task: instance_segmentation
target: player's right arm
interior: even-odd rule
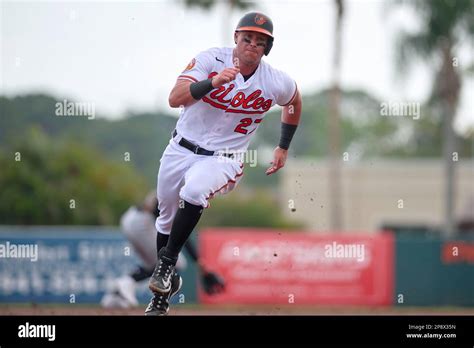
[[[209,79],[195,82],[187,79],[178,79],[169,96],[169,106],[175,108],[182,106],[189,106],[203,97],[199,95],[202,89],[202,93],[206,94],[211,90],[219,87],[234,80],[240,71],[238,68],[233,67],[231,68],[226,68],[216,75]],[[209,85],[209,88],[206,87],[206,81]],[[193,92],[193,87],[198,93]]]
[[[190,105],[196,101],[192,96],[190,92],[190,86],[193,82],[186,80],[177,80],[177,81],[171,92],[169,96],[169,103],[170,107],[175,108],[182,106],[186,106]]]
[[[169,97],[169,105],[174,108],[189,106],[199,100],[212,90],[232,81],[241,70],[235,67],[224,69],[210,79],[209,76],[216,70],[216,61],[215,57],[217,53],[215,49],[210,49],[200,53],[193,59],[179,76],[175,85],[171,91]]]

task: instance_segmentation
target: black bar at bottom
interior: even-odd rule
[[[474,347],[474,316],[377,316],[171,316],[165,317],[113,316],[0,316],[0,347],[7,348],[17,345],[21,346],[70,345],[99,344],[103,345],[120,344],[129,344],[134,346],[149,344],[164,347],[180,344],[190,345],[195,344],[217,345],[236,344],[285,344],[289,347],[297,344],[324,345],[381,345],[425,346]],[[54,341],[53,338],[53,327],[44,325],[54,325]],[[40,335],[44,337],[30,337]]]

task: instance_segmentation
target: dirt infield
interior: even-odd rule
[[[298,306],[294,305],[278,306],[220,306],[186,305],[173,305],[170,310],[170,315],[281,315],[470,315],[474,315],[474,308],[452,307],[360,307]],[[0,315],[44,315],[48,316],[61,315],[93,315],[140,316],[144,315],[145,304],[141,307],[129,309],[105,309],[95,305],[80,305],[76,304],[66,305],[50,305],[2,304],[0,307]]]

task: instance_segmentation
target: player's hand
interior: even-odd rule
[[[202,275],[202,282],[204,289],[204,290],[208,295],[212,295],[220,293],[224,291],[225,287],[225,283],[221,276],[216,273],[212,272],[205,271]]]
[[[274,151],[274,158],[272,162],[271,163],[272,165],[265,171],[266,175],[270,175],[276,172],[285,165],[287,159],[288,151],[280,148],[281,147],[276,147]]]
[[[222,71],[218,74],[213,77],[212,80],[212,86],[216,88],[221,86],[234,80],[239,72],[240,72],[240,69],[235,67],[231,67],[233,68],[227,68]]]

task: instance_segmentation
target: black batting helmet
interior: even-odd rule
[[[244,31],[250,31],[262,33],[268,37],[267,44],[264,54],[268,55],[273,45],[274,38],[273,35],[273,23],[269,17],[261,13],[256,12],[252,12],[243,16],[238,23],[235,32]]]

